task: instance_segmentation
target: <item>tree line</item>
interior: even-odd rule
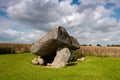
[[[119,44],[115,44],[109,45],[109,44],[106,46],[111,47],[120,47],[120,45]]]

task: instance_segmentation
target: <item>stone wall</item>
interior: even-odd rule
[[[31,48],[32,44],[23,44],[11,43],[0,43],[0,47],[9,47],[13,49],[16,53],[29,52],[30,52],[30,46]]]

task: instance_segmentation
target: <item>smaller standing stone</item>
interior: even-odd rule
[[[39,59],[35,58],[32,60],[32,64],[37,65],[38,64],[38,60]]]
[[[36,65],[37,64],[38,64],[42,65],[44,62],[44,61],[39,55],[38,58],[34,58],[32,61],[32,63]]]
[[[84,57],[80,57],[82,58],[78,58],[77,61],[83,61],[87,58]]]
[[[70,57],[71,53],[69,49],[70,48],[65,48],[61,49],[63,48],[58,48],[57,50],[56,57],[55,57],[53,62],[52,65],[53,68],[57,68],[64,67],[67,63]]]
[[[44,60],[39,56],[38,57],[38,62],[40,65],[44,64]]]

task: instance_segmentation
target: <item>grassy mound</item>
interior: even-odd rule
[[[120,58],[116,58],[102,57],[87,57],[86,61],[80,62],[75,62],[70,64],[64,68],[56,69],[47,68],[42,66],[36,65],[31,64],[31,61],[35,56],[29,53],[25,53],[27,54],[12,54],[0,55],[0,80],[120,80]]]

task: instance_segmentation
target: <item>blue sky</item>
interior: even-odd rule
[[[70,35],[76,37],[81,44],[90,44],[94,45],[99,44],[105,45],[110,44],[120,44],[120,36],[119,38],[120,32],[120,0],[0,0],[0,42],[5,42],[24,43],[32,43],[36,41],[45,35],[51,29],[60,25],[66,28]]]
[[[113,17],[119,21],[120,21],[120,8],[116,8],[118,9],[114,9],[114,14],[111,16]]]
[[[2,16],[6,18],[8,17],[6,11],[4,9],[6,8],[2,7],[1,6],[0,12],[0,16]]]

